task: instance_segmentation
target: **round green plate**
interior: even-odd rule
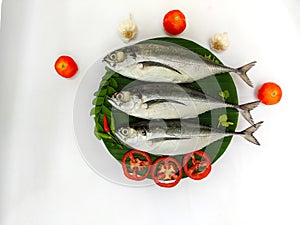
[[[98,90],[94,93],[95,97],[93,101],[93,107],[91,111],[91,115],[94,116],[95,125],[94,134],[98,139],[103,141],[110,154],[117,160],[121,162],[123,156],[130,148],[121,143],[114,134],[114,124],[117,122],[128,121],[128,115],[113,108],[113,110],[107,99],[114,93],[122,90],[126,86],[134,80],[125,77],[107,68],[106,67],[107,72],[103,77]],[[232,104],[238,104],[238,99],[236,87],[229,73],[224,73],[202,79],[189,84],[184,85],[201,91],[208,95],[225,101]],[[235,131],[238,120],[238,114],[237,110],[230,108],[218,109],[207,112],[198,116],[201,124],[219,128],[220,129],[231,131]],[[150,39],[143,42],[155,40],[174,43],[189,49],[217,63],[222,64],[222,63],[215,55],[205,48],[192,41],[180,38],[161,37],[163,38]],[[210,156],[212,163],[216,162],[225,151],[231,141],[232,137],[225,137],[205,147],[202,151],[204,151]],[[224,113],[227,117],[227,121],[233,122],[228,126],[221,126],[219,119]],[[104,115],[106,116],[111,130],[109,133],[104,131],[103,121]],[[181,164],[184,155],[176,155],[175,157]],[[160,156],[154,155],[150,155],[153,162]],[[140,120],[130,116],[131,122]],[[187,177],[184,173],[182,177]]]

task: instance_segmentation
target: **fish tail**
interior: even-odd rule
[[[254,61],[252,62],[247,64],[241,67],[236,69],[236,73],[251,87],[253,87],[253,85],[251,81],[247,75],[247,72],[255,65],[256,61]]]
[[[260,127],[263,122],[262,120],[261,122],[259,122],[255,124],[241,132],[240,133],[245,139],[252,143],[257,144],[255,145],[260,145],[260,144],[257,139],[253,136],[253,133]]]
[[[252,117],[250,113],[250,111],[257,107],[260,103],[260,101],[255,101],[253,102],[248,103],[241,105],[239,105],[239,110],[242,116],[252,125],[254,125],[254,122]]]

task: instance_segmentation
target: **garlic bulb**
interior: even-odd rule
[[[229,43],[228,34],[227,32],[223,33],[218,33],[213,36],[210,40],[210,46],[212,50],[219,52],[225,51],[229,47]]]
[[[131,14],[129,14],[129,17],[125,20],[121,22],[118,28],[119,33],[121,37],[124,42],[128,42],[136,36],[137,32],[138,31],[137,26],[134,22],[131,17]]]

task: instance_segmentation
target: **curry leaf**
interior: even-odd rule
[[[94,132],[97,138],[101,140],[101,139],[105,138],[106,139],[111,139],[112,138],[109,134],[105,133],[97,132],[98,131]]]
[[[104,97],[97,97],[99,98],[95,98],[92,103],[93,103],[93,105],[97,106],[101,106],[104,102]]]
[[[113,95],[116,91],[114,88],[110,87],[108,87],[107,92],[107,93],[109,96]]]
[[[113,78],[111,78],[109,82],[109,84],[112,88],[117,89],[118,88],[118,84],[116,80]]]
[[[110,118],[111,117],[111,113],[110,109],[109,109],[104,105],[102,105],[102,110],[103,114],[104,114],[108,117]]]

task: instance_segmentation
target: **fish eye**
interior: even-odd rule
[[[115,97],[120,100],[123,98],[123,94],[121,93],[117,93]]]
[[[122,135],[127,136],[129,134],[129,130],[127,129],[122,129],[121,131]]]
[[[117,61],[117,54],[116,53],[112,53],[111,55],[110,53],[110,59],[115,61],[116,59]]]

